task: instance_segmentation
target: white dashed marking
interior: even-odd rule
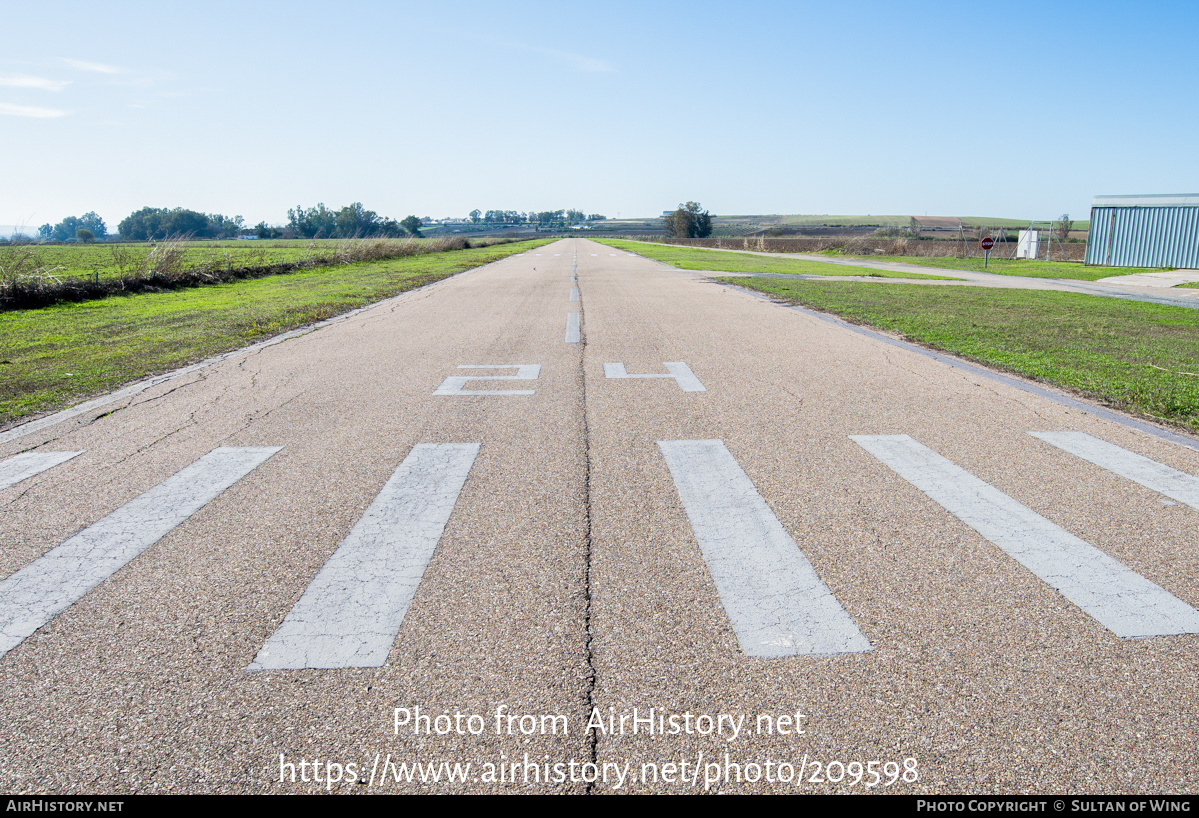
[[[579,312],[568,313],[565,337],[565,342],[569,344],[575,344],[580,343],[580,335]]]

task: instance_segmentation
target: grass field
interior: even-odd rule
[[[1040,261],[1021,259],[991,258],[984,269],[982,258],[957,258],[942,256],[876,256],[845,256],[845,258],[868,258],[877,261],[893,261],[951,270],[971,270],[999,275],[1026,276],[1030,278],[1068,278],[1083,281],[1091,281],[1112,276],[1154,272],[1140,267],[1087,267],[1077,261]],[[827,255],[841,255],[833,251]]]
[[[895,332],[913,341],[981,363],[1071,390],[1105,405],[1166,422],[1193,433],[1199,432],[1199,313],[1191,309],[1052,291],[1018,291],[964,287],[924,287],[898,284],[879,286],[863,282],[806,281],[766,278],[726,278],[726,283],[757,290],[785,301],[836,314],[852,322]]]
[[[782,258],[715,250],[607,239],[595,239],[600,243],[640,255],[683,269],[734,272],[837,276],[862,276],[896,278],[958,280],[951,277],[915,273],[884,271],[870,268],[828,264],[800,259]]]
[[[968,216],[959,218],[966,226],[1003,227],[1017,229],[1023,229],[1028,227],[1030,222],[1026,219],[1018,219],[987,217],[972,217]],[[1089,220],[1085,219],[1072,220],[1072,231],[1089,231]],[[1049,220],[1032,220],[1033,229],[1043,230],[1048,229],[1050,225]]]
[[[135,380],[166,371],[308,324],[548,242],[548,239],[307,270],[283,275],[158,293],[118,296],[78,303],[0,313],[0,425],[7,425],[22,417],[63,407]]]
[[[954,269],[1039,278],[1054,278],[1092,281],[1113,276],[1159,271],[1164,268],[1128,268],[1084,266],[1081,262],[1071,262],[1018,259],[990,259],[984,269],[984,258],[925,257],[876,255],[870,256],[843,256],[835,251],[828,251],[827,255],[849,258],[867,258],[873,260],[897,262],[944,269]]]

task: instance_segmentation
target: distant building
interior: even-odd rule
[[[1085,264],[1099,266],[1199,268],[1199,194],[1152,194],[1145,195],[1097,196],[1093,198]]]

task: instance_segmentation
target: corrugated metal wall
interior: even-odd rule
[[[1199,268],[1199,207],[1177,206],[1156,207],[1093,207],[1085,261],[1089,265],[1139,267]]]

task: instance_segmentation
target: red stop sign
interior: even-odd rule
[[[981,248],[988,251],[993,248],[995,242],[992,238],[988,237],[981,240],[980,243]]]

